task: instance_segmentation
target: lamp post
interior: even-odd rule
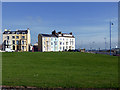
[[[111,54],[111,27],[113,24],[110,20],[110,56]]]
[[[105,40],[105,51],[106,49],[106,37],[104,38]]]
[[[93,40],[92,44],[93,42],[93,52],[95,48],[94,45],[95,42]]]

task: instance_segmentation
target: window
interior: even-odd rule
[[[19,34],[19,32],[16,32],[16,34]]]
[[[49,45],[49,42],[47,40],[47,45]]]
[[[62,45],[62,42],[60,42],[60,45]]]
[[[66,45],[68,45],[68,42],[66,42]]]
[[[19,36],[16,36],[16,39],[19,39]]]
[[[66,49],[68,49],[68,46],[66,46]]]
[[[15,40],[13,40],[12,43],[15,44]]]
[[[70,46],[72,42],[70,40]]]
[[[44,44],[45,46],[45,41]]]
[[[53,42],[51,42],[51,45],[53,45]]]
[[[7,36],[7,40],[9,40],[9,36]]]
[[[17,46],[19,43],[18,39],[16,42]]]
[[[22,50],[24,50],[24,46],[22,46]]]
[[[65,50],[64,46],[63,49],[64,50]]]
[[[15,36],[12,36],[12,39],[15,39]]]
[[[23,39],[25,39],[25,36],[22,36]]]
[[[72,40],[71,45],[74,45],[74,42]]]
[[[15,50],[15,46],[13,44],[13,50]]]
[[[64,43],[63,44],[64,46]]]
[[[57,45],[57,41],[55,41],[54,44]]]
[[[22,41],[22,44],[24,44],[24,41]]]
[[[22,32],[22,34],[25,34],[25,32]]]
[[[62,49],[60,46],[60,51]]]

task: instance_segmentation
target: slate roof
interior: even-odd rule
[[[61,35],[63,36],[58,36],[58,33],[54,34],[40,34],[41,36],[46,37],[69,37],[72,38],[70,37],[74,38],[74,36],[65,36]],[[64,32],[63,34],[65,34]],[[67,33],[66,32],[66,34],[67,34]],[[69,34],[68,33],[68,35],[69,35]]]
[[[18,30],[16,31],[4,31],[3,34],[24,34],[22,33],[26,34],[29,32],[26,30]]]
[[[40,34],[41,36],[46,37],[59,37],[57,35],[49,34]]]

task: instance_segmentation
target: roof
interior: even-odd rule
[[[41,34],[42,36],[47,37],[51,37],[50,34]]]
[[[59,37],[57,35],[49,34],[40,34],[41,36],[46,37]]]
[[[3,34],[24,34],[22,33],[26,34],[29,32],[26,30],[18,30],[16,31],[4,31]]]
[[[73,36],[57,36],[60,37],[65,37],[72,38],[76,38]]]

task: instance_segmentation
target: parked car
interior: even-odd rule
[[[70,52],[81,52],[77,49],[73,50],[67,50]]]
[[[6,47],[5,52],[14,52],[16,51],[9,48],[7,48]]]

